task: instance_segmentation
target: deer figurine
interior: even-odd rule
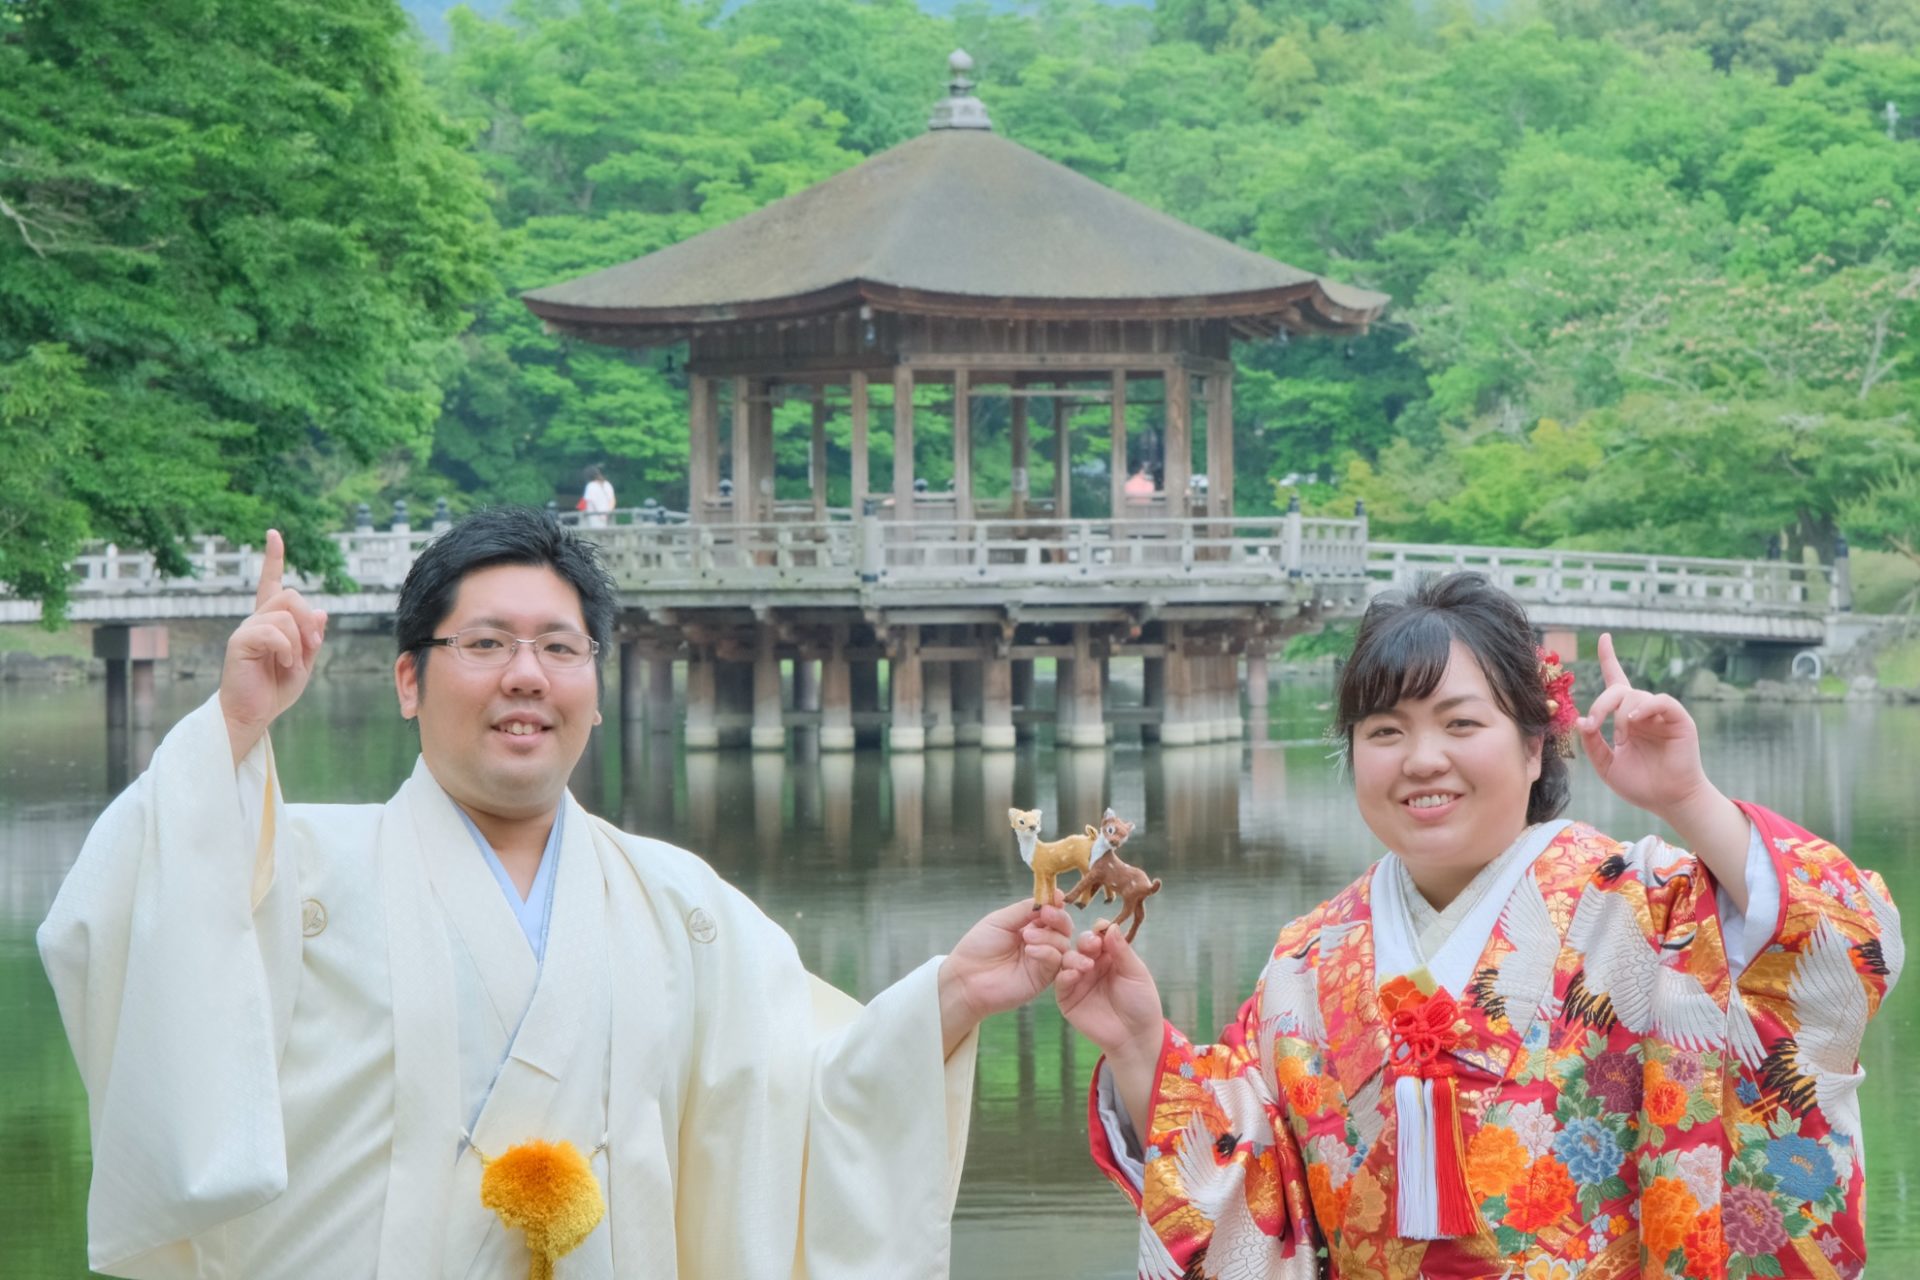
[[[1103,901],[1112,902],[1117,894],[1123,900],[1123,911],[1104,927],[1111,928],[1131,919],[1126,939],[1130,944],[1144,920],[1144,901],[1161,889],[1161,879],[1148,877],[1144,871],[1121,860],[1117,852],[1130,835],[1134,825],[1120,819],[1110,807],[1105,813],[1095,839],[1095,847],[1089,869],[1064,899],[1079,908],[1089,905],[1095,892],[1103,894]]]
[[[1087,873],[1097,832],[1089,826],[1084,834],[1071,834],[1049,843],[1037,839],[1043,812],[1037,809],[1025,811],[1009,808],[1009,819],[1022,859],[1032,871],[1034,880],[1034,911],[1051,903],[1059,874],[1076,869],[1084,879]]]

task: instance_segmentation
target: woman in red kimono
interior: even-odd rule
[[[1858,1044],[1904,959],[1897,914],[1881,881],[1826,842],[1763,808],[1726,799],[1703,774],[1695,723],[1676,700],[1634,689],[1602,636],[1603,691],[1577,723],[1568,675],[1535,645],[1523,610],[1480,577],[1459,573],[1370,606],[1339,684],[1337,719],[1363,820],[1391,852],[1353,885],[1284,929],[1252,996],[1213,1046],[1194,1045],[1163,1020],[1153,977],[1117,932],[1083,934],[1055,986],[1064,1016],[1104,1050],[1089,1111],[1094,1158],[1141,1208],[1140,1274],[1156,1279],[1289,1277],[1478,1278],[1860,1276],[1865,1262]],[[1566,744],[1577,729],[1595,771],[1613,791],[1681,833],[1684,849],[1651,837],[1629,845],[1557,816],[1567,799]]]

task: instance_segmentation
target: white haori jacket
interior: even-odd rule
[[[89,1098],[94,1168],[89,1204],[90,1265],[127,1277],[525,1277],[528,1251],[479,1200],[482,1160],[526,1139],[566,1140],[591,1158],[608,1203],[604,1221],[557,1269],[566,1278],[942,1277],[948,1273],[950,1222],[967,1135],[976,1036],[943,1061],[935,958],[863,1006],[805,972],[788,935],[694,855],[598,821],[567,797],[545,963],[538,963],[453,804],[422,763],[386,805],[284,805],[265,741],[235,771],[218,702],[210,700],[167,735],[150,768],[99,819],[38,937]]]

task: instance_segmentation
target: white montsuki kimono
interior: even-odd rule
[[[943,1062],[934,960],[863,1006],[806,973],[788,936],[694,855],[620,832],[566,800],[545,962],[538,963],[451,800],[422,765],[385,806],[284,805],[265,742],[235,772],[218,703],[210,700],[167,735],[148,772],[111,805],[92,831],[38,938],[90,1100],[94,1169],[89,1205],[90,1264],[129,1278],[525,1277],[527,1248],[479,1202],[480,1159],[527,1139],[566,1140],[591,1158],[609,1208],[599,1228],[557,1266],[560,1278],[940,1277],[948,1273],[950,1219],[967,1136],[975,1036]]]

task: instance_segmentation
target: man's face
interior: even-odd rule
[[[600,716],[597,709],[598,685],[594,663],[564,669],[543,665],[529,645],[518,645],[505,666],[483,666],[446,647],[433,650],[430,675],[423,692],[411,655],[401,655],[394,670],[403,716],[418,717],[423,757],[438,783],[464,808],[508,819],[534,818],[553,812]],[[554,631],[587,632],[578,595],[572,586],[546,566],[501,565],[475,571],[461,580],[452,608],[433,633],[439,638],[472,628],[492,627],[526,640]]]

